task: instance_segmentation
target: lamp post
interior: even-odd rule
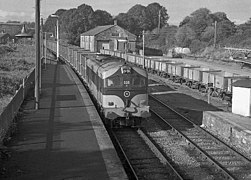
[[[43,32],[44,36],[44,70],[46,70],[47,58],[47,34],[51,35],[49,34],[51,33],[46,32]]]
[[[56,18],[57,18],[56,26],[57,28],[56,27],[56,31],[57,37],[56,35],[57,43],[57,62],[59,59],[59,16],[54,14],[52,14],[51,17]]]
[[[143,37],[143,53],[142,51],[143,55],[143,67],[145,70],[145,58],[144,54],[145,48],[144,46],[145,42],[145,34],[144,29],[142,33],[143,35],[142,39]]]

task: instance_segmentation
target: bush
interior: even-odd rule
[[[21,79],[5,76],[1,76],[0,79],[0,90],[1,88],[0,95],[1,99],[3,96],[10,95],[14,95],[16,90],[19,88],[20,80]]]

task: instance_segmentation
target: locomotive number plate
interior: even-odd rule
[[[124,81],[124,85],[129,85],[130,83],[130,81]]]

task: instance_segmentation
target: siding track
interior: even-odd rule
[[[186,142],[190,145],[212,165],[216,167],[221,174],[227,179],[251,179],[251,161],[230,147],[226,144],[215,137],[203,129],[193,123],[188,119],[183,116],[158,99],[152,96],[149,96],[149,104],[153,113],[157,115],[161,119],[170,126],[171,126],[173,130],[186,140]]]

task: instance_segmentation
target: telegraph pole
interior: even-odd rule
[[[217,21],[215,21],[214,26],[214,48],[216,48],[216,42],[217,30],[216,32],[217,25]]]
[[[36,50],[36,59],[35,76],[35,109],[38,109],[39,107],[39,89],[40,69],[39,71],[40,63],[40,0],[36,0],[35,7],[35,32]]]
[[[161,10],[159,10],[159,14],[158,23],[158,33],[160,33],[160,24],[161,14]]]

